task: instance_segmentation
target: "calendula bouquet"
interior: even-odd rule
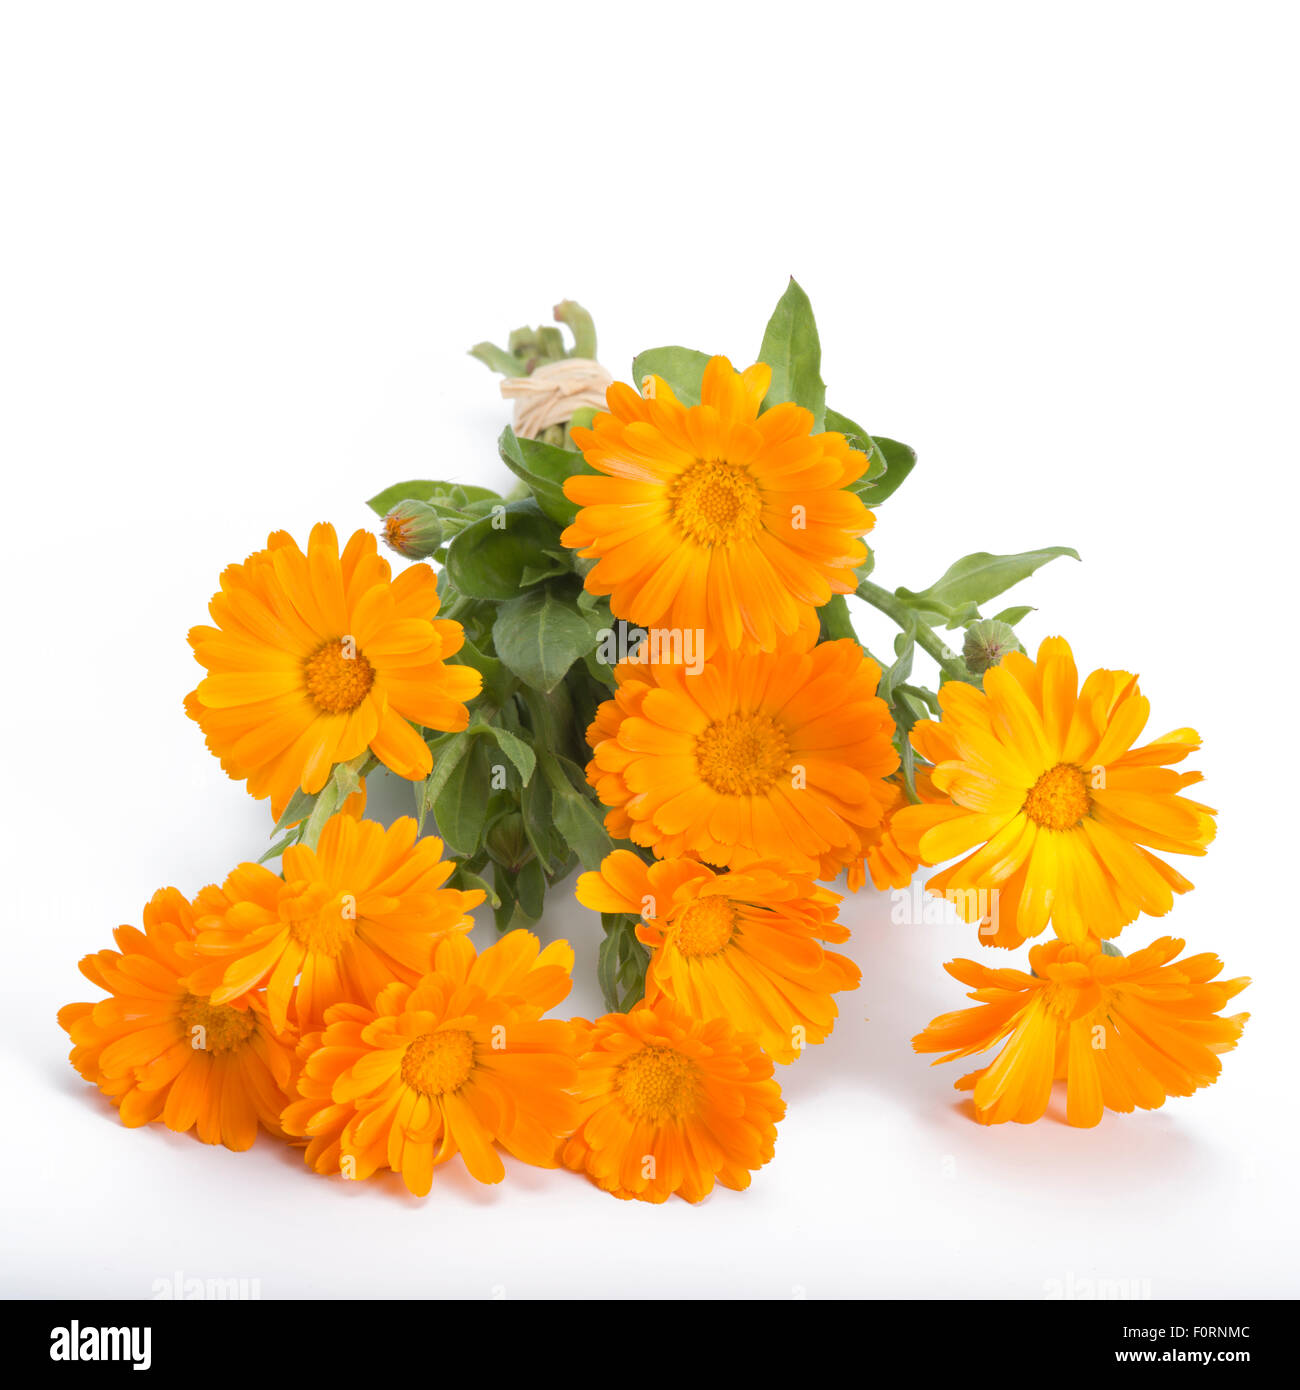
[[[1069,1123],[1095,1126],[1105,1110],[1151,1109],[1214,1082],[1247,1017],[1223,1012],[1245,983],[1169,936],[1122,951],[1115,941],[1140,915],[1164,916],[1191,885],[1169,858],[1203,855],[1215,833],[1214,811],[1186,794],[1201,774],[1179,769],[1200,741],[1187,726],[1148,738],[1149,705],[1132,673],[1099,668],[1081,680],[1069,644],[1053,636],[1028,655],[1015,629],[1030,610],[999,599],[1069,547],[964,556],[924,589],[885,588],[873,577],[875,512],[914,471],[915,453],[828,406],[813,310],[793,281],[773,312],[753,366],[673,346],[641,353],[624,383],[599,366],[591,316],[567,300],[550,326],[472,350],[501,376],[516,415],[497,445],[519,485],[508,495],[452,479],[397,482],[370,499],[379,534],[318,524],[303,543],[283,532],[226,572],[190,642],[202,674],[184,707],[229,775],[270,806],[272,848],[190,896],[168,886],[80,968],[106,997],[61,1010],[77,1070],[113,1100],[128,1126],[155,1121],[232,1149],[249,1148],[259,1129],[302,1148],[312,1170],[358,1180],[391,1169],[418,1195],[456,1154],[481,1182],[504,1177],[503,1150],[530,1164],[573,1169],[618,1198],[701,1200],[717,1184],[740,1189],[772,1155],[784,1106],[775,1073],[832,1036],[839,995],[859,985],[833,885],[902,894],[920,872],[987,947],[1029,956],[949,963],[975,1005],[934,1019],[913,1044],[946,1060],[994,1054],[960,1082],[982,1123],[1038,1120],[1062,1080]],[[608,1014],[593,1020],[555,1016],[570,990],[574,951],[529,932],[557,888],[589,908]],[[411,784],[412,812],[386,827],[366,816],[366,780],[379,774]],[[855,595],[897,627],[891,651],[878,657],[859,639],[846,598]],[[491,909],[500,938],[480,953],[468,936],[476,907]],[[918,658],[938,667],[935,690],[913,673]]]

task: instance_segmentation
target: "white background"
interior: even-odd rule
[[[258,1278],[262,1295],[1004,1296],[1034,1298],[1114,1279],[1155,1296],[1295,1295],[1295,697],[1295,11],[1262,4],[829,5],[12,4],[0,20],[0,455],[4,463],[4,958],[4,1289],[10,1293],[144,1296],[171,1274]],[[467,348],[577,297],[597,315],[603,361],[625,375],[634,350],[674,341],[751,361],[771,307],[792,272],[813,297],[833,404],[920,451],[917,473],[879,513],[877,579],[922,588],[960,553],[1069,543],[1080,549],[1023,586],[1027,641],[1065,632],[1081,663],[1140,670],[1157,731],[1193,723],[1221,833],[1167,923],[1134,923],[1126,949],[1170,930],[1256,979],[1239,1003],[1255,1014],[1217,1087],[1152,1114],[1106,1118],[1098,1129],[974,1125],[950,1087],[961,1067],[930,1070],[909,1037],[962,996],[940,963],[980,952],[969,927],[891,927],[889,898],[867,893],[845,907],[865,976],[830,1042],[781,1074],[789,1104],[775,1159],[745,1195],[721,1191],[701,1207],[618,1204],[575,1176],[513,1165],[498,1189],[446,1168],[423,1203],[389,1180],[351,1186],[310,1176],[295,1152],[265,1141],[241,1156],[157,1129],[129,1132],[69,1067],[55,1008],[94,994],[75,967],[164,882],[192,892],[266,846],[267,812],[223,776],[180,706],[198,673],[185,642],[220,573],[279,528],[369,525],[363,498],[401,477],[505,482],[492,445],[507,409]],[[559,895],[542,933],[570,935],[579,953],[574,1011],[595,1010],[596,920]]]

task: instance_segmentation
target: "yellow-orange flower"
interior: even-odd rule
[[[874,523],[873,515],[849,487],[868,467],[868,458],[835,432],[813,434],[812,412],[787,402],[762,412],[772,370],[761,362],[738,374],[724,357],[713,357],[704,372],[699,406],[684,407],[661,378],[650,377],[646,396],[619,382],[606,393],[610,413],[596,416],[592,430],[574,428],[573,438],[599,476],[581,475],[566,479],[565,495],[582,508],[562,536],[564,544],[597,561],[584,580],[589,592],[609,596],[613,614],[642,626],[704,631],[707,649],[755,644],[768,651],[835,594],[851,593],[857,585],[853,569],[865,561],[868,549],[859,539]]]
[[[692,854],[716,866],[733,866],[758,858],[775,861],[794,871],[828,879],[864,855],[863,833],[878,824],[894,793],[883,781],[898,767],[889,708],[876,695],[880,668],[850,639],[812,645],[793,640],[773,653],[718,650],[696,675],[679,663],[620,664],[614,698],[601,704],[587,735],[594,752],[586,774],[609,811],[605,823],[612,835],[650,848],[662,859]]]
[[[561,1140],[577,1123],[573,1025],[540,1017],[569,993],[573,953],[566,942],[557,941],[539,953],[537,937],[514,930],[478,956],[467,936],[445,938],[437,947],[433,969],[413,985],[395,982],[380,991],[373,1005],[339,1004],[327,1011],[324,1030],[305,1036],[300,1048],[299,1096],[284,1111],[285,1132],[307,1140],[306,1160],[315,1171],[364,1178],[385,1167],[401,1174],[408,1189],[421,1197],[431,1190],[433,1169],[460,1153],[470,1174],[485,1184],[500,1181],[505,1172],[496,1144],[530,1164],[556,1168]]]
[[[179,1133],[194,1130],[203,1142],[243,1151],[253,1144],[259,1124],[279,1136],[279,1114],[287,1098],[293,1058],[292,1040],[275,1034],[260,996],[245,999],[239,1008],[217,1004],[193,991],[186,979],[192,967],[195,914],[186,898],[175,888],[159,889],[143,912],[144,931],[124,924],[113,933],[119,950],[105,949],[82,959],[81,972],[110,996],[96,1003],[73,1003],[60,1010],[57,1018],[75,1044],[69,1057],[77,1071],[114,1101],[124,1124],[135,1127],[157,1120]]]
[[[777,1124],[786,1110],[773,1075],[773,1063],[751,1037],[736,1032],[724,1019],[692,1020],[665,999],[654,1006],[641,1005],[628,1014],[608,1014],[587,1027],[579,1043],[578,1076],[579,1124],[563,1153],[564,1163],[616,1197],[660,1203],[675,1193],[694,1203],[711,1193],[715,1182],[736,1190],[748,1187],[751,1173],[773,1157]]]
[[[1055,1079],[1067,1082],[1067,1121],[1076,1126],[1096,1126],[1105,1109],[1121,1112],[1159,1108],[1168,1096],[1186,1096],[1216,1080],[1222,1067],[1218,1055],[1235,1047],[1249,1014],[1219,1016],[1226,1004],[1250,982],[1245,978],[1216,982],[1223,963],[1211,953],[1174,961],[1186,943],[1166,936],[1126,958],[1107,955],[1094,939],[1075,944],[1054,940],[1030,949],[1031,975],[1012,969],[991,969],[968,960],[951,961],[945,969],[972,990],[977,1006],[937,1017],[912,1043],[918,1052],[944,1052],[936,1063],[979,1054],[1006,1040],[995,1061],[957,1081],[957,1089],[972,1090],[976,1116],[982,1123],[1031,1122],[1045,1114]]]
[[[960,862],[929,879],[929,891],[948,897],[967,920],[985,920],[980,933],[992,944],[1014,946],[1052,923],[1057,935],[1070,941],[1113,936],[1142,911],[1160,917],[1191,884],[1151,850],[1201,856],[1215,832],[1212,809],[1178,794],[1202,776],[1170,768],[1201,744],[1196,731],[1184,727],[1135,748],[1150,713],[1135,676],[1123,671],[1094,670],[1080,689],[1072,653],[1063,638],[1045,639],[1035,660],[1014,651],[984,675],[984,693],[961,682],[946,682],[939,694],[943,722],[921,721],[912,732],[913,746],[932,764],[933,785],[950,799],[948,804],[905,807],[892,820],[899,841],[931,866],[964,854]]]
[[[335,764],[351,761],[367,750],[400,776],[419,780],[431,771],[431,753],[416,725],[449,732],[467,727],[465,701],[479,693],[482,677],[471,667],[445,663],[464,644],[461,624],[437,618],[439,603],[434,572],[426,565],[411,565],[395,581],[370,532],[355,532],[341,555],[333,526],[314,526],[305,555],[284,531],[270,535],[267,548],[226,569],[209,607],[215,626],[196,626],[188,635],[196,657],[210,673],[186,699],[186,707],[231,778],[244,780],[254,798],[271,797],[272,812],[278,819],[297,789],[310,794],[322,789]]]
[[[275,1026],[282,1029],[290,1018],[301,1031],[320,1027],[327,1007],[338,1002],[370,1002],[392,980],[412,983],[431,968],[435,945],[446,936],[470,931],[474,923],[467,913],[484,899],[482,891],[463,892],[442,887],[456,865],[442,859],[442,841],[430,836],[418,840],[414,819],[400,818],[387,831],[377,823],[338,813],[326,823],[315,851],[299,844],[283,852],[283,879],[265,867],[245,862],[231,873],[222,888],[205,888],[195,901],[199,929],[193,983],[217,1003],[237,1002],[246,992],[265,983],[268,1009]]]
[[[648,865],[632,852],[618,849],[604,859],[600,871],[581,874],[576,891],[579,901],[595,911],[641,916],[636,935],[652,952],[646,976],[646,999],[651,1005],[664,996],[696,1019],[725,1018],[740,1032],[751,1034],[777,1063],[793,1062],[806,1044],[824,1042],[838,1016],[832,993],[857,987],[862,974],[849,958],[823,948],[822,941],[847,942],[850,932],[835,920],[841,898],[807,878],[757,863],[721,875],[694,860],[674,859]]]

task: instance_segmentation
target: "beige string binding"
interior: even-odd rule
[[[504,378],[500,384],[502,398],[514,401],[514,432],[518,437],[533,439],[551,426],[568,421],[578,409],[589,407],[604,410],[606,403],[606,391],[613,381],[611,374],[595,360],[582,358],[567,358],[538,365],[529,376]]]

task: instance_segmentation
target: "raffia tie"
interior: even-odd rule
[[[605,408],[607,390],[614,380],[602,365],[592,359],[568,358],[539,365],[529,376],[502,379],[500,388],[503,398],[514,401],[514,432],[519,437],[534,439],[550,426],[568,421],[582,407]]]

